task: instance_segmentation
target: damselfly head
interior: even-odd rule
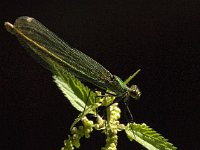
[[[128,90],[131,97],[137,100],[138,99],[141,97],[141,93],[137,85],[132,85]]]

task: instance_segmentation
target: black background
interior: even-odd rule
[[[200,52],[200,2],[196,0],[184,0],[174,1],[164,0],[118,1],[77,1],[71,0],[53,1],[26,1],[19,0],[15,1],[1,1],[0,6],[1,13],[0,42],[0,85],[1,89],[0,112],[1,121],[0,125],[1,145],[0,149],[9,150],[25,150],[60,149],[69,132],[69,127],[78,113],[70,104],[52,81],[51,73],[43,68],[33,59],[29,55],[20,45],[15,37],[8,33],[3,26],[4,21],[14,22],[17,17],[27,15],[35,18],[57,34],[74,47],[82,51],[99,62],[108,69],[111,73],[119,76],[123,79],[125,79],[139,68],[143,69],[132,82],[139,86],[143,94],[140,100],[136,102],[131,101],[130,106],[133,113],[135,122],[140,123],[145,123],[160,133],[176,146],[180,149],[188,150],[193,149],[198,149],[199,145],[199,104],[200,96],[199,92]],[[82,140],[82,144],[81,149],[100,149],[104,144],[104,138],[100,133],[96,133],[91,136],[90,140]],[[142,149],[137,143],[132,143],[128,141],[125,135],[120,134],[118,149]]]

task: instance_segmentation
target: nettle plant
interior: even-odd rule
[[[70,150],[81,147],[80,139],[84,137],[89,139],[91,134],[95,129],[105,135],[105,145],[101,150],[113,150],[117,149],[118,136],[118,132],[125,132],[130,141],[134,140],[150,150],[172,150],[177,149],[170,142],[151,128],[148,127],[145,123],[139,124],[133,122],[126,124],[120,123],[121,111],[118,106],[118,102],[122,101],[125,105],[132,121],[132,115],[128,107],[127,102],[130,96],[131,97],[136,100],[140,97],[141,93],[136,85],[129,87],[127,85],[135,76],[140,70],[139,70],[131,76],[124,82],[120,78],[115,75],[113,75],[105,68],[100,64],[85,54],[71,47],[57,36],[38,21],[30,17],[25,16],[17,18],[13,26],[10,22],[5,22],[5,26],[8,31],[16,36],[21,44],[27,49],[29,53],[47,69],[51,71],[55,82],[70,102],[74,108],[80,111],[80,115],[73,122],[70,129],[71,133],[65,141],[62,150]],[[100,91],[94,92],[80,82],[83,81],[93,84],[95,86],[100,88]],[[99,107],[104,107],[104,114],[102,117],[99,113]],[[88,115],[93,115],[93,120],[88,119]],[[82,122],[81,126],[76,124]],[[105,94],[101,93],[105,90]]]
[[[121,113],[121,109],[118,107],[118,103],[113,103],[115,96],[100,94],[102,93],[98,91],[94,92],[91,90],[72,75],[64,73],[58,69],[60,67],[55,67],[53,74],[54,81],[65,96],[70,102],[73,107],[77,109],[80,113],[78,117],[73,122],[70,129],[71,133],[65,141],[62,150],[72,150],[76,148],[81,148],[81,144],[80,142],[81,138],[91,138],[90,135],[95,129],[105,135],[105,146],[100,149],[105,150],[116,150],[118,141],[118,132],[125,132],[127,136],[127,140],[131,141],[135,141],[137,142],[146,148],[150,150],[173,150],[178,149],[166,139],[154,130],[148,126],[144,123],[138,124],[134,122],[126,124],[120,122]],[[104,115],[103,117],[98,114],[98,108],[104,106],[106,110],[106,118]],[[93,115],[96,120],[92,119],[92,120],[88,119],[87,115]],[[76,126],[78,122],[83,124],[82,125]]]

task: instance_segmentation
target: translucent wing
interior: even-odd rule
[[[80,51],[70,47],[69,45],[62,40],[38,21],[33,18],[24,16],[17,19],[14,24],[12,28],[7,27],[9,31],[16,35],[23,46],[42,64],[47,68],[51,70],[51,64],[55,63],[59,64],[63,69],[63,70],[67,71],[75,76],[80,79],[91,83],[103,89],[111,89],[115,92],[116,91],[121,91],[122,87],[114,79],[112,74],[100,64],[91,58]]]

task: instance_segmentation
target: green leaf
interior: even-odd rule
[[[83,112],[87,107],[85,108],[86,105],[89,106],[95,103],[96,99],[96,94],[87,87],[84,85],[76,78],[68,72],[64,70],[58,65],[54,63],[55,64],[51,65],[51,71],[52,71],[54,75],[53,77],[55,82],[59,88],[63,93],[68,100],[69,100],[73,107],[75,107],[78,111]],[[94,114],[94,112],[90,111],[90,113]]]
[[[141,144],[142,145],[146,148],[150,150],[174,150],[178,149],[166,139],[154,130],[145,124],[146,123],[141,124],[131,123],[127,125],[125,130],[128,137],[131,141],[134,140]]]

